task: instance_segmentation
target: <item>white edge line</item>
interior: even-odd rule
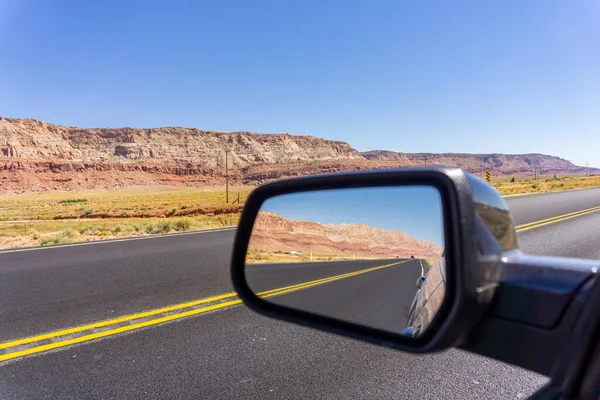
[[[600,188],[600,187],[596,186],[592,186],[594,187],[590,187],[571,189],[557,191],[543,192],[524,193],[518,194],[502,195],[503,198],[519,197],[524,196],[539,195],[554,194],[558,193],[571,192],[585,190],[596,189]]]
[[[186,232],[169,234],[155,235],[118,239],[102,240],[69,244],[49,246],[42,246],[19,249],[1,250],[0,254],[44,250],[48,250],[82,246],[89,245],[107,244],[112,243],[142,240],[163,238],[208,233],[229,231],[236,230],[236,226],[231,228],[220,228]]]

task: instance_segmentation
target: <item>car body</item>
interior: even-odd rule
[[[425,331],[438,311],[445,296],[446,286],[446,267],[444,253],[442,253],[441,257],[430,267],[426,273],[417,279],[417,285],[418,289],[415,295],[409,311],[406,329],[402,333],[402,335],[412,337],[416,336]],[[423,266],[424,261],[420,260]]]

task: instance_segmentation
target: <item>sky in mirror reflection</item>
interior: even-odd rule
[[[380,187],[326,190],[289,194],[268,199],[261,207],[261,211],[275,212],[288,219],[310,221],[326,224],[360,223],[375,228],[387,229],[405,232],[417,239],[429,241],[443,248],[443,227],[441,198],[437,189],[427,186],[406,186],[404,187]]]

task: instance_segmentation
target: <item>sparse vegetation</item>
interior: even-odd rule
[[[40,239],[39,244],[42,246],[58,245],[67,244],[73,243],[73,236],[65,231],[61,231],[54,235],[44,237]]]
[[[520,178],[513,177],[509,180],[503,180],[499,179],[491,182],[502,195],[533,193],[539,193],[563,190],[578,189],[600,186],[600,176],[559,176],[553,173],[552,177],[548,176],[536,181],[532,177]]]
[[[62,204],[70,204],[83,203],[87,203],[88,201],[87,199],[83,198],[76,198],[74,199],[70,199],[62,200],[57,203]]]
[[[81,194],[58,192],[0,195],[0,248],[12,248],[56,244],[123,237],[181,232],[227,226],[236,224],[242,207],[252,187],[231,187],[231,192],[240,193],[240,204],[225,204],[225,194],[223,188],[204,188],[167,188],[116,190],[100,192],[86,192],[84,199]]]
[[[96,211],[91,207],[89,207],[85,206],[81,208],[81,215],[84,216],[88,216],[94,213]]]
[[[338,254],[326,254],[316,253],[311,256],[307,254],[291,254],[288,252],[278,251],[267,251],[263,249],[254,249],[250,248],[247,253],[246,262],[249,263],[263,264],[272,263],[299,263],[335,261],[343,261],[363,259],[383,259],[378,257],[356,257]]]

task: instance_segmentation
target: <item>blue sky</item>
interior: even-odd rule
[[[324,224],[361,223],[377,228],[388,229],[405,232],[417,239],[430,241],[443,248],[443,233],[442,206],[440,196],[436,189],[424,186],[420,187],[407,187],[368,188],[318,191],[285,195],[267,199],[260,210],[275,212],[288,219],[318,222]]]
[[[32,117],[59,124],[89,127],[137,127],[186,126],[207,129],[304,134],[346,141],[359,150],[384,149],[411,152],[541,152],[600,167],[600,69],[600,2],[593,0],[414,1],[290,0],[248,1],[238,0],[158,1],[0,0],[0,116]]]

